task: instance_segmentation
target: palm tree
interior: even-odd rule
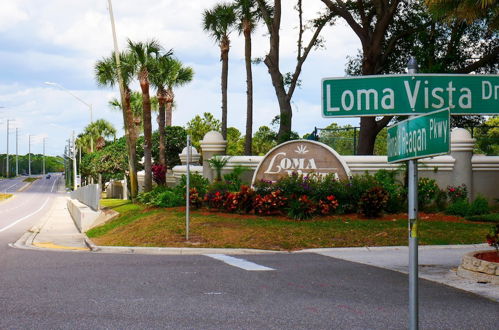
[[[105,144],[105,138],[111,137],[116,138],[116,130],[113,125],[109,122],[103,119],[99,119],[86,126],[84,130],[84,135],[88,135],[92,141],[93,145],[95,145],[98,150],[103,148]]]
[[[121,64],[120,67],[124,85],[125,95],[125,105],[122,109],[123,118],[127,143],[129,168],[130,190],[130,194],[132,201],[136,198],[138,192],[137,171],[137,164],[136,145],[137,137],[130,102],[130,90],[129,86],[133,79],[134,75],[133,66],[133,62],[130,54],[123,51],[120,55]],[[118,72],[113,52],[111,56],[104,58],[97,62],[94,69],[97,82],[99,86],[113,87],[118,84]]]
[[[456,19],[466,21],[468,24],[477,19],[484,18],[490,15],[490,25],[491,29],[499,29],[499,7],[496,0],[425,0],[426,5],[427,5],[432,13],[441,18],[441,17],[449,19]]]
[[[228,72],[228,57],[230,46],[230,42],[229,35],[235,27],[236,17],[235,11],[233,6],[225,3],[217,4],[213,9],[204,11],[203,16],[203,29],[210,34],[215,41],[219,43],[221,53],[222,69],[221,78],[222,100],[222,135],[225,140],[227,137],[227,94]]]
[[[136,136],[140,136],[143,132],[143,125],[142,118],[143,114],[142,99],[142,92],[132,91],[130,93],[130,105],[133,116],[133,126],[135,130]],[[107,104],[114,110],[122,111],[122,108],[120,100],[116,98],[112,98]],[[151,97],[151,110],[155,112],[158,111],[158,101],[157,97]]]
[[[253,94],[252,71],[251,61],[252,47],[251,35],[255,27],[257,21],[260,17],[258,9],[255,0],[236,0],[234,4],[237,16],[240,21],[238,25],[239,34],[243,33],[245,41],[245,61],[247,80],[247,114],[246,123],[245,146],[245,155],[252,155],[252,141],[253,109]]]
[[[143,117],[144,137],[144,169],[145,173],[144,182],[144,191],[148,192],[152,190],[152,134],[151,111],[151,103],[149,91],[150,84],[149,79],[149,72],[151,71],[154,60],[158,57],[161,50],[161,47],[157,41],[153,40],[146,42],[133,42],[128,39],[128,49],[132,56],[134,61],[134,69],[141,88],[142,94]]]
[[[174,95],[173,88],[184,85],[191,81],[193,77],[193,71],[191,67],[184,67],[180,61],[170,56],[160,56],[155,63],[155,73],[150,75],[151,82],[157,89],[157,98],[159,105],[158,119],[159,133],[159,161],[166,169],[166,155],[165,126],[171,126],[172,122],[172,110],[174,102]]]

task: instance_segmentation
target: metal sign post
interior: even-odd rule
[[[190,135],[187,135],[187,154],[186,167],[187,171],[186,180],[186,241],[190,240],[189,239],[189,235],[190,215],[190,170],[191,148],[191,142]]]
[[[417,234],[418,226],[418,185],[418,168],[417,159],[408,160],[408,214],[409,248],[409,330],[416,330],[419,328],[418,323],[418,232]],[[414,74],[417,72],[417,63],[415,57],[410,57],[408,64],[408,74]]]

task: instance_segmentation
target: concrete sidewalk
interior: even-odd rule
[[[68,196],[60,196],[55,199],[50,209],[36,226],[29,231],[13,245],[17,247],[56,250],[67,250],[71,251],[130,254],[183,255],[198,255],[214,253],[223,254],[234,254],[290,253],[289,252],[246,249],[185,248],[116,247],[110,246],[96,246],[84,234],[79,232],[69,213],[66,204]],[[419,246],[419,277],[447,285],[477,294],[499,302],[499,285],[487,283],[479,283],[475,280],[464,279],[456,275],[456,270],[461,262],[462,257],[468,252],[479,250],[490,249],[487,244],[479,244],[475,245],[427,246]],[[327,256],[370,265],[404,273],[408,273],[408,246],[398,247],[331,248],[302,250],[292,253],[315,253]]]

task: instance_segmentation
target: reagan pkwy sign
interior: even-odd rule
[[[412,74],[410,75],[389,75],[340,78],[326,78],[322,80],[322,113],[324,117],[382,116],[387,115],[413,115],[427,113],[448,107],[452,115],[458,115],[499,114],[499,75],[448,75],[426,74]]]

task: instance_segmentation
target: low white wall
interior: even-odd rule
[[[89,207],[75,199],[68,198],[67,203],[67,207],[70,213],[75,224],[80,232],[84,232],[91,228],[96,219],[98,218],[101,212],[93,210]]]
[[[70,195],[72,199],[75,199],[97,211],[99,209],[100,193],[101,193],[100,189],[100,185],[96,184],[91,184],[86,186],[81,187],[71,193]]]

